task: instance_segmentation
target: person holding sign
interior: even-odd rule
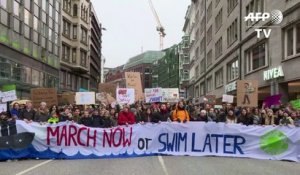
[[[184,105],[182,101],[181,101],[179,102],[178,103],[177,108],[174,110],[172,115],[173,121],[176,121],[180,123],[182,122],[185,123],[188,121],[190,121],[190,119],[187,109],[186,111]]]
[[[120,112],[118,118],[118,125],[124,125],[128,126],[130,123],[130,125],[135,124],[135,118],[134,114],[130,111],[129,110],[129,106],[125,105],[123,111]]]

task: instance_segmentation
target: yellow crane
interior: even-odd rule
[[[161,23],[158,15],[156,11],[152,2],[152,0],[148,0],[149,2],[150,7],[154,16],[156,20],[157,24],[156,30],[158,31],[160,39],[160,45],[159,47],[161,51],[163,49],[163,45],[164,41],[163,40],[166,35],[165,30]]]

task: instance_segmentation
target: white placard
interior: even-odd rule
[[[86,105],[95,104],[95,92],[76,92],[76,98],[75,96],[76,102],[76,104],[79,105]]]
[[[7,110],[7,104],[0,104],[0,114],[2,112],[6,112]]]
[[[148,88],[150,89],[145,89],[145,95],[146,103],[162,102],[162,95],[163,93],[162,88]]]
[[[229,95],[224,94],[222,100],[222,102],[231,103],[233,103],[234,97],[235,96]]]
[[[135,90],[131,88],[118,88],[116,92],[117,96],[117,102],[120,104],[133,104],[135,101]]]
[[[176,102],[175,103],[179,101],[179,89],[177,88],[164,88],[163,91],[163,95],[162,93],[163,98],[163,102],[174,102],[172,103]]]
[[[2,102],[7,102],[17,100],[16,90],[10,90],[12,91],[2,92]]]

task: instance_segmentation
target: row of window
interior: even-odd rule
[[[8,79],[28,84],[41,87],[53,87],[53,88],[57,87],[58,83],[57,84],[58,79],[54,76],[41,71],[39,71],[34,69],[15,62],[2,58],[0,58],[0,78],[3,79]]]
[[[78,15],[78,6],[75,2],[72,7],[72,1],[70,0],[63,0],[63,10],[74,17],[77,17]],[[89,8],[87,6],[82,3],[81,6],[81,19],[87,22],[88,22],[89,16]]]
[[[78,31],[77,31],[78,29],[77,24],[73,24],[72,26],[71,22],[70,22],[65,19],[63,19],[63,32],[64,36],[69,37],[67,38],[71,39],[71,32],[72,34],[72,39],[77,39],[77,35]],[[80,41],[85,44],[87,45],[88,43],[88,32],[86,28],[82,26],[81,27],[81,36]]]
[[[1,24],[0,25],[0,42],[10,46],[15,49],[20,51],[28,55],[49,65],[57,68],[59,67],[59,63],[58,48],[56,45],[54,48],[54,53],[57,53],[55,54],[51,54],[51,53],[34,42],[30,40],[16,32],[10,30],[5,26]]]
[[[77,48],[72,48],[68,45],[64,43],[62,43],[62,60],[68,63],[72,63],[77,64]],[[87,67],[87,52],[85,50],[81,49],[80,50],[80,65],[84,67]]]
[[[60,71],[60,88],[62,89],[66,89],[70,90],[77,91],[81,88],[88,89],[88,79],[75,75],[72,74],[68,72],[64,71]]]

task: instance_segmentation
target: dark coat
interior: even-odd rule
[[[95,127],[96,127],[100,128],[104,126],[104,120],[102,116],[98,115],[92,115],[92,124],[93,122],[92,126]]]
[[[152,118],[154,123],[158,123],[159,121],[164,122],[166,122],[171,116],[169,112],[158,112],[154,113]]]
[[[240,115],[238,118],[237,123],[242,123],[244,125],[253,125],[253,116],[251,115],[247,115],[243,116],[245,115]]]
[[[32,109],[28,111],[27,109],[23,109],[21,112],[20,117],[21,120],[27,119],[28,120],[32,120],[33,121],[35,119],[36,111]]]
[[[81,117],[78,124],[80,124],[84,125],[88,127],[92,127],[93,125],[93,121],[92,117]]]
[[[40,109],[36,111],[34,121],[37,122],[47,122],[49,118],[49,111],[47,110],[42,111],[42,109],[41,111]]]

